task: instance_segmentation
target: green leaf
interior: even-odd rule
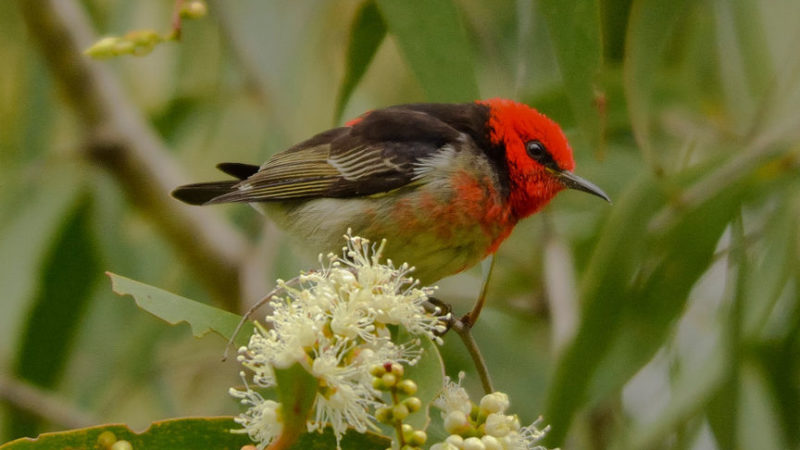
[[[455,102],[476,100],[479,96],[478,86],[474,70],[473,58],[466,32],[461,22],[459,13],[452,0],[377,0],[376,2],[391,34],[396,40],[409,65],[419,81],[429,101],[442,102]]]
[[[614,65],[621,62],[624,56],[625,38],[625,33],[630,14],[630,10],[633,0],[603,0],[600,5],[601,7],[603,44],[606,60],[614,63]]]
[[[111,424],[59,432],[42,434],[37,439],[23,438],[0,445],[0,449],[5,450],[94,449],[99,449],[98,438],[101,433],[108,431],[115,434],[116,439],[129,441],[134,449],[237,450],[246,445],[252,444],[246,434],[230,432],[240,428],[231,417],[204,417],[171,419],[155,422],[144,432],[136,433],[125,425],[119,424]],[[363,434],[349,432],[342,438],[342,449],[383,450],[391,445],[390,439],[368,432]],[[321,433],[307,433],[302,435],[291,449],[302,450],[327,450],[336,446],[332,430],[328,429]]]
[[[575,336],[565,349],[557,363],[547,398],[544,416],[551,429],[547,439],[551,443],[559,443],[563,441],[574,413],[584,402],[589,383],[599,363],[613,342],[623,312],[631,278],[641,257],[646,229],[646,221],[642,218],[654,213],[663,202],[663,197],[653,179],[642,177],[631,185],[621,197],[604,228],[589,264],[582,286],[582,319]]]
[[[743,63],[741,68],[746,75],[750,92],[756,95],[760,95],[774,76],[774,63],[770,52],[763,50],[769,48],[761,6],[762,4],[756,0],[745,0],[726,4],[730,7],[735,24],[735,31],[738,42]]]
[[[718,391],[726,376],[726,356],[716,352],[713,357],[704,362],[699,368],[692,369],[689,373],[681,376],[671,384],[671,391],[670,400],[659,415],[658,420],[632,427],[629,431],[625,448],[636,449],[658,448],[667,436],[673,434],[680,424],[696,416]]]
[[[418,392],[414,395],[421,400],[423,407],[420,411],[410,414],[405,421],[416,429],[425,429],[430,421],[430,407],[434,400],[440,393],[443,385],[444,375],[444,365],[437,345],[427,337],[411,336],[402,328],[396,341],[400,343],[420,339],[421,358],[416,365],[408,367],[404,377],[412,380],[418,385]]]
[[[184,322],[189,324],[195,337],[203,337],[211,331],[226,339],[230,339],[241,318],[237,315],[163,290],[113,273],[107,272],[112,282],[112,288],[118,295],[129,295],[133,297],[136,303],[140,308],[173,325]],[[251,325],[244,325],[233,342],[237,347],[246,344],[253,330]]]
[[[544,410],[544,396],[552,369],[550,361],[552,350],[550,346],[548,329],[537,324],[533,314],[516,310],[506,310],[490,304],[483,311],[477,324],[471,329],[484,357],[495,388],[507,394],[511,400],[510,411],[518,415],[523,424],[529,423],[542,414]],[[463,369],[467,375],[463,384],[476,402],[481,398],[484,393],[473,363],[461,340],[455,333],[446,337],[441,353],[444,358],[447,372],[454,375]],[[494,294],[489,300],[499,300],[502,296]],[[513,361],[513,371],[511,367],[509,361]]]
[[[684,13],[690,3],[685,0],[666,1],[662,0],[636,0],[632,7],[627,31],[624,67],[625,89],[631,123],[636,140],[641,149],[646,163],[657,170],[661,165],[652,148],[650,136],[650,102],[654,76],[658,71],[664,51],[677,21]]]
[[[607,371],[615,374],[616,380],[607,386],[595,385],[595,395],[600,395],[610,389],[616,389],[650,359],[663,343],[669,331],[683,310],[692,287],[712,263],[714,250],[726,226],[738,211],[745,191],[743,183],[730,187],[718,195],[690,210],[684,211],[676,225],[648,237],[647,245],[650,255],[646,261],[639,261],[640,267],[652,267],[650,273],[640,273],[641,279],[622,297],[626,305],[620,332],[604,366]],[[629,272],[630,277],[634,276],[637,272]]]
[[[741,383],[741,398],[738,410],[741,416],[736,428],[738,448],[757,448],[761,450],[776,450],[792,448],[783,438],[780,427],[776,399],[769,391],[766,374],[762,373],[759,368],[751,364],[744,364],[742,368]]]
[[[733,9],[727,2],[715,2],[710,10],[714,23],[714,36],[717,52],[716,57],[719,68],[719,83],[725,104],[725,111],[732,127],[741,128],[746,128],[754,111],[754,104],[744,70],[745,65],[739,47],[738,31],[735,27]],[[727,446],[722,441],[721,446]]]
[[[319,385],[319,380],[312,375],[299,362],[285,369],[274,368],[278,400],[281,404],[283,427],[279,440],[285,446],[291,445],[296,442],[299,437],[307,432],[306,424],[315,400]]]
[[[335,123],[339,122],[345,107],[352,93],[366,71],[386,34],[386,25],[373,0],[366,0],[359,9],[351,29],[347,52],[345,76],[339,89],[335,112]]]
[[[753,339],[764,331],[764,327],[768,319],[797,266],[795,262],[797,245],[800,213],[800,196],[795,193],[782,202],[768,221],[763,233],[765,248],[763,252],[763,257],[758,259],[748,274],[746,290],[744,332],[747,338]]]
[[[0,354],[7,358],[13,350],[20,333],[19,328],[24,325],[24,315],[29,304],[34,299],[40,284],[39,274],[49,251],[62,228],[67,216],[73,211],[80,194],[80,175],[68,167],[59,171],[43,170],[41,178],[26,182],[18,173],[16,178],[9,174],[3,174],[8,183],[0,192],[0,261],[8,262],[0,272],[0,284],[3,290],[3,312],[0,316]]]
[[[362,434],[351,430],[342,437],[341,444],[341,449],[368,450],[384,450],[391,447],[391,440],[384,436],[369,431]],[[321,433],[305,433],[301,435],[291,449],[296,450],[328,450],[336,448],[335,436],[329,426]]]
[[[725,227],[736,214],[745,199],[751,201],[768,191],[758,178],[742,173],[724,180],[722,185],[708,191],[714,194],[695,202],[685,202],[679,214],[664,226],[658,226],[670,192],[674,194],[679,189],[687,191],[716,176],[714,172],[697,182],[697,174],[709,174],[709,167],[699,167],[694,171],[657,184],[653,179],[645,179],[635,184],[623,197],[608,222],[591,260],[582,286],[583,318],[576,335],[558,362],[548,400],[545,418],[553,428],[547,439],[549,444],[559,444],[568,431],[572,416],[587,400],[600,398],[617,389],[650,359],[661,346],[685,305],[690,290],[713,261],[713,251]],[[758,170],[759,164],[749,168],[752,174]]]
[[[743,360],[742,316],[745,292],[744,286],[750,270],[750,262],[746,250],[747,245],[741,212],[731,226],[728,260],[731,266],[735,265],[735,276],[736,282],[724,324],[724,330],[717,354],[722,354],[726,359],[726,373],[715,396],[709,400],[706,414],[708,423],[717,443],[724,448],[740,448],[737,431],[741,417],[740,404],[740,390],[741,367]]]
[[[618,388],[655,354],[683,310],[691,289],[713,262],[713,252],[724,230],[745,202],[757,203],[778,184],[788,182],[784,188],[791,188],[795,174],[790,171],[769,180],[757,175],[760,169],[771,164],[767,161],[761,161],[742,173],[723,179],[706,168],[697,168],[707,176],[690,185],[685,180],[674,180],[677,186],[684,186],[684,192],[695,192],[697,186],[707,186],[709,179],[717,179],[722,183],[707,190],[711,195],[683,204],[680,212],[665,228],[653,227],[664,216],[660,213],[653,218],[643,212],[640,220],[649,224],[646,246],[650,255],[646,259],[635,262],[640,271],[628,273],[631,280],[637,280],[621,300],[627,305],[614,346],[598,371],[596,382],[591,390],[596,398]],[[727,164],[717,170],[723,173],[727,168]]]
[[[19,344],[14,370],[17,376],[38,386],[49,388],[55,386],[61,377],[71,354],[72,346],[88,306],[92,291],[100,273],[100,263],[89,223],[91,200],[86,194],[76,204],[63,223],[56,239],[47,255],[40,273],[40,285],[27,318],[27,322]],[[11,436],[36,435],[39,418],[28,413],[15,410],[9,415],[11,419],[8,424]]]
[[[97,444],[100,434],[107,431],[113,433],[118,440],[128,440],[134,449],[199,449],[237,450],[250,443],[247,435],[230,433],[230,430],[239,427],[230,417],[205,417],[203,418],[182,418],[153,422],[149,428],[141,433],[136,433],[125,425],[119,424],[111,424],[60,432],[43,434],[35,439],[25,438],[16,440],[0,446],[1,450],[80,449],[89,449],[102,448]]]
[[[600,85],[603,56],[599,5],[596,0],[589,0],[574,2],[567,2],[559,0],[539,0],[540,7],[553,43],[565,89],[574,114],[591,147],[595,149],[602,149],[606,115],[603,89]]]
[[[778,339],[774,338],[756,347],[752,353],[760,367],[760,372],[764,377],[775,403],[774,411],[780,417],[784,439],[790,443],[786,448],[797,448],[800,443],[800,386],[797,381],[800,377],[800,358],[798,358],[798,345],[800,333],[800,296],[796,295],[791,316],[787,321],[789,326],[788,335]],[[796,269],[800,264],[795,264]],[[795,279],[800,282],[800,277]]]

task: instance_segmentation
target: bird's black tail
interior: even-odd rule
[[[239,182],[235,180],[226,181],[199,183],[180,186],[171,192],[172,197],[189,204],[196,205],[202,205],[207,203],[215,198],[231,192],[234,190],[233,186]]]
[[[221,196],[235,191],[234,187],[238,182],[238,180],[229,181],[209,182],[192,184],[181,186],[171,192],[172,197],[189,204],[196,205],[204,205]],[[258,171],[259,166],[239,163],[222,163],[217,165],[217,168],[227,174],[242,180],[246,179],[254,174]]]

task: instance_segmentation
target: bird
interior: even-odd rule
[[[319,252],[334,252],[342,248],[343,236],[348,232],[375,241],[387,239],[384,254],[390,260],[415,266],[414,277],[426,285],[468,269],[496,251],[519,221],[541,210],[556,194],[565,189],[579,190],[611,202],[604,190],[573,172],[575,164],[571,147],[558,124],[529,105],[506,99],[496,98],[465,103],[418,103],[397,105],[369,111],[339,127],[323,131],[275,155],[260,165],[226,162],[216,167],[235,179],[182,185],[172,192],[172,197],[194,206],[236,202],[249,203],[276,222],[278,226]]]

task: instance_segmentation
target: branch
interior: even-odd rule
[[[70,405],[60,398],[32,384],[0,376],[0,398],[15,406],[68,429],[84,428],[100,422],[89,414]]]
[[[236,312],[239,308],[239,267],[246,250],[245,240],[236,230],[209,211],[182,205],[167,194],[184,180],[174,160],[170,158],[164,144],[130,101],[113,75],[102,65],[85,57],[81,51],[97,39],[85,14],[74,1],[58,0],[19,0],[19,5],[32,37],[86,132],[87,144],[84,149],[84,156],[110,172],[125,191],[129,200],[149,217],[163,234],[185,258],[189,265],[220,303]]]

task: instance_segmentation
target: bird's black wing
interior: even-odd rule
[[[240,202],[257,202],[322,197],[347,197],[375,195],[403,187],[419,178],[421,163],[446,148],[457,151],[465,145],[475,145],[470,137],[426,112],[393,108],[373,111],[352,122],[350,126],[333,129],[317,135],[271,158],[249,177],[229,186],[226,192],[209,199],[207,203]],[[243,173],[236,167],[235,175]]]

